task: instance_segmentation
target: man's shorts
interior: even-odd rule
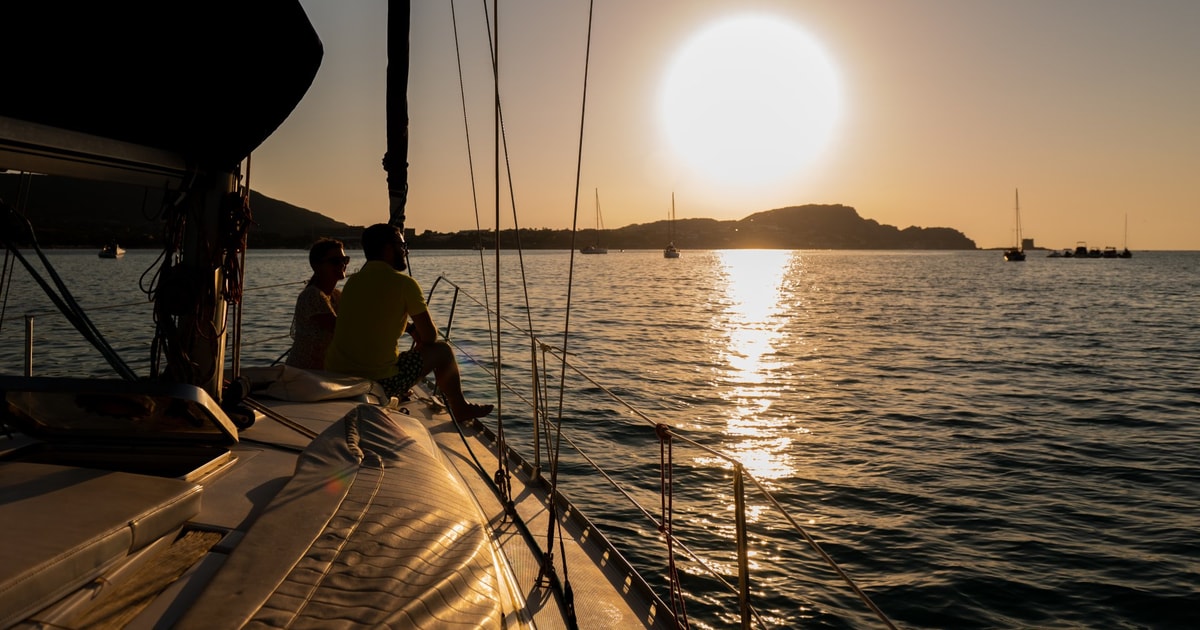
[[[417,381],[421,377],[422,357],[416,348],[400,353],[397,362],[398,374],[378,381],[383,387],[388,397],[406,398],[407,392]]]

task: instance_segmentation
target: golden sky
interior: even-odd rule
[[[755,212],[805,203],[842,203],[885,225],[957,228],[983,248],[1012,244],[1014,190],[1019,189],[1024,236],[1045,247],[1124,246],[1134,249],[1200,249],[1200,82],[1194,66],[1200,58],[1200,2],[1193,0],[595,0],[586,108],[582,114],[588,7],[582,0],[508,0],[500,6],[500,87],[517,219],[526,228],[593,228],[596,190],[607,228],[666,219],[674,192],[677,218],[738,219]],[[385,149],[386,1],[301,0],[325,46],[325,59],[313,86],[287,122],[253,154],[252,188],[354,225],[387,219],[386,181],[380,162]],[[449,0],[413,2],[409,227],[447,232],[476,227],[476,207],[485,228],[495,226],[493,99],[481,0],[455,1],[467,106],[464,118]],[[503,189],[501,228],[514,225],[508,190]],[[464,125],[469,125],[476,184],[472,192]]]

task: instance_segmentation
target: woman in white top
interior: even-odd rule
[[[321,238],[312,245],[309,252],[309,263],[314,273],[297,299],[291,333],[294,341],[286,361],[287,365],[308,369],[323,369],[326,350],[333,335],[341,292],[336,286],[338,282],[346,277],[346,271],[350,258],[345,255],[343,242],[335,239]]]

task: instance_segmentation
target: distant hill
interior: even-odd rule
[[[801,205],[754,213],[740,220],[684,219],[674,222],[675,244],[684,249],[976,249],[976,243],[955,229],[941,227],[900,229],[860,217],[854,208],[842,205]],[[162,226],[157,217],[162,201],[162,191],[127,185],[48,176],[34,176],[23,193],[23,211],[34,226],[39,242],[45,247],[96,247],[114,239],[126,248],[160,247]],[[307,248],[319,235],[343,238],[350,246],[363,229],[252,191],[250,205],[253,217],[249,240],[250,248]],[[659,249],[666,245],[667,224],[666,220],[606,230],[600,239],[610,249]],[[427,231],[409,235],[412,247],[468,249],[478,244],[495,247],[495,234],[470,231],[447,233]],[[569,230],[521,229],[520,246],[529,249],[565,249],[595,240],[595,229],[582,230],[573,240]],[[22,181],[16,174],[0,174],[0,198],[15,204]],[[505,230],[500,233],[501,246],[512,249],[518,243],[514,230]]]
[[[976,244],[959,231],[942,227],[927,228],[909,227],[903,230],[860,217],[854,208],[842,205],[805,205],[782,208],[753,214],[741,220],[688,219],[676,220],[674,227],[674,243],[682,249],[730,249],[753,248],[776,249],[911,249],[966,250],[977,249]],[[600,236],[601,245],[611,249],[660,249],[667,244],[668,223],[664,220],[607,230]],[[414,247],[439,248],[471,248],[477,241],[489,248],[494,246],[495,238],[490,232],[478,236],[473,230],[450,234],[426,232],[411,239]],[[520,245],[528,249],[567,249],[573,243],[568,230],[521,230]],[[595,242],[596,230],[585,229],[574,240],[576,245]],[[507,230],[501,232],[501,245],[507,248],[516,247],[515,231]]]
[[[802,249],[976,249],[976,244],[959,231],[944,227],[922,228],[914,226],[902,229],[860,217],[854,208],[841,205],[807,205],[796,207],[790,207],[756,213],[736,222],[737,234],[732,240],[736,247],[748,247]]]
[[[0,173],[0,198],[13,205],[22,198],[21,210],[33,225],[40,244],[44,247],[99,247],[115,238],[125,248],[151,248],[161,246],[162,226],[158,218],[164,191],[129,185],[51,176],[28,177],[23,192],[19,175]],[[348,225],[312,211],[251,191],[250,206],[253,220],[249,240],[251,248],[307,248],[319,236],[358,235],[363,227]]]

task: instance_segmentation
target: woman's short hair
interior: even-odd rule
[[[332,238],[322,237],[315,242],[310,248],[309,253],[309,262],[311,267],[315,270],[320,261],[328,254],[339,249],[344,249],[344,245],[342,241]]]

